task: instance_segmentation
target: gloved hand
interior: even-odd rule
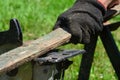
[[[86,44],[90,42],[91,36],[93,36],[97,34],[101,31],[102,31],[103,27],[102,23],[103,19],[103,15],[105,14],[105,10],[103,6],[98,2],[96,1],[98,0],[77,0],[73,6],[69,9],[63,13],[59,16],[55,25],[54,28],[55,29],[60,27],[72,34],[72,37],[70,41],[71,42],[75,44],[79,43],[83,43]]]

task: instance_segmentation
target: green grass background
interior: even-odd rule
[[[73,4],[75,0],[4,0],[0,1],[0,31],[3,31],[8,29],[9,27],[9,20],[12,18],[16,18],[19,20],[23,33],[23,37],[24,41],[37,39],[39,37],[43,36],[51,31],[52,31],[52,27],[53,27],[56,20],[60,13],[61,13],[68,9]],[[97,46],[94,57],[94,60],[91,71],[90,80],[117,80],[116,74],[115,74],[113,69],[104,49],[102,44],[100,40],[99,40],[97,44]],[[65,76],[65,80],[77,80],[78,73],[79,69],[79,66],[82,54],[71,59],[71,60],[75,61],[74,62],[69,68],[66,72]],[[60,48],[69,49],[82,49],[83,47],[84,46],[80,44],[76,45],[71,44],[64,46],[60,47]],[[118,46],[119,49],[120,47],[120,35],[119,33],[120,29],[119,29],[113,32],[113,33],[116,43]],[[119,17],[113,19],[112,21],[118,21],[120,20],[120,16],[117,16]]]

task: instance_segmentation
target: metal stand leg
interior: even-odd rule
[[[85,45],[85,49],[87,53],[83,54],[82,59],[81,66],[80,67],[79,76],[78,80],[88,80],[89,79],[90,71],[92,65],[94,54],[95,49],[96,45],[97,39],[98,36],[97,36],[93,38],[92,38],[91,42],[89,44]]]
[[[103,31],[100,36],[100,37],[102,41],[106,51],[110,60],[115,71],[117,75],[119,80],[120,80],[120,53],[116,45],[111,33],[108,27],[105,27]]]
[[[120,53],[116,45],[111,33],[109,29],[109,27],[105,27],[103,31],[100,36],[101,39],[103,43],[105,49],[109,58],[116,73],[118,77],[118,80],[120,80]],[[88,52],[85,54],[83,54],[82,60],[79,73],[79,77],[78,80],[89,80],[90,70],[92,65],[94,54],[95,49],[97,40],[97,36],[96,38],[93,38],[92,42],[89,44],[85,45],[85,50]]]

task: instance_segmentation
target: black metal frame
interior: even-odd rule
[[[116,22],[118,23],[111,24],[107,26],[105,26],[103,30],[99,36],[100,36],[100,40],[101,39],[107,54],[111,62],[116,74],[118,78],[118,80],[120,80],[120,53],[113,37],[111,33],[112,30],[116,30],[120,25],[120,22]],[[79,75],[78,80],[89,80],[90,72],[90,71],[92,64],[94,56],[94,54],[96,46],[98,36],[94,36],[96,37],[92,38],[91,42],[89,44],[85,45],[85,49],[87,52],[87,54],[83,54],[82,59],[82,61],[80,67]]]

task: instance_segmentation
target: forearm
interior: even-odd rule
[[[98,0],[98,2],[100,2],[107,10],[108,5],[113,1],[111,0]]]
[[[107,9],[109,9],[119,4],[120,4],[120,0],[98,0],[98,2],[99,2]]]

